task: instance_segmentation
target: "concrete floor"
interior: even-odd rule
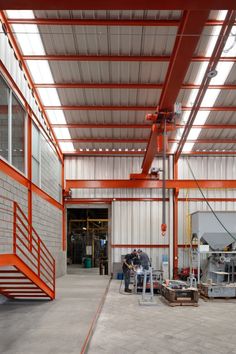
[[[0,354],[15,354],[67,354],[79,353],[90,328],[91,322],[96,312],[109,280],[108,276],[99,276],[97,269],[80,269],[76,267],[69,268],[69,274],[56,280],[56,301],[41,302],[25,301],[23,303],[18,301],[8,301],[0,305]]]
[[[236,301],[233,300],[205,302],[200,300],[200,307],[170,307],[162,302],[158,296],[158,306],[153,307],[141,306],[137,303],[141,295],[125,295],[119,294],[120,281],[114,280],[111,283],[109,292],[90,344],[88,354],[128,354],[132,353],[139,354],[172,354],[176,353],[187,354],[199,354],[236,353]]]

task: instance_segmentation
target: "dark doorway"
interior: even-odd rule
[[[104,208],[84,209],[68,209],[67,212],[67,264],[76,264],[87,267],[98,267],[102,261],[108,264],[108,209]]]

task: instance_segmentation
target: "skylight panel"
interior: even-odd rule
[[[66,121],[64,113],[62,110],[48,110],[47,113],[47,115],[51,124],[66,124]]]
[[[70,152],[74,152],[75,150],[74,145],[73,147],[73,143],[69,142],[59,142],[59,145],[62,150],[63,151]]]
[[[236,26],[233,26],[233,27],[229,36],[229,37],[226,42],[223,53],[224,56],[232,57],[236,56]]]
[[[39,88],[38,91],[40,95],[43,105],[48,106],[61,106],[60,100],[56,89],[54,88]]]
[[[204,125],[210,113],[210,111],[199,111],[196,116],[194,123],[194,125]]]
[[[208,89],[205,94],[201,104],[201,107],[213,107],[218,96],[220,92],[220,89]]]
[[[34,14],[32,10],[6,10],[8,18],[12,19],[16,18],[29,19],[33,19],[35,18]]]
[[[219,62],[216,68],[217,74],[215,78],[211,79],[210,85],[223,85],[227,79],[234,64],[233,62]],[[225,45],[222,55],[225,56],[236,56],[236,26],[234,26],[228,39]],[[213,107],[220,93],[221,89],[208,89],[206,92],[200,107]],[[222,26],[214,26],[211,38],[209,42],[207,47],[206,56],[211,56],[219,34]],[[198,112],[194,122],[195,125],[201,125],[205,124],[210,112],[206,111],[204,112]],[[200,68],[196,79],[195,84],[200,84],[203,77],[205,73],[207,67],[207,63],[202,63]],[[187,140],[197,140],[200,133],[200,129],[192,128],[188,136]],[[194,144],[187,142],[184,146],[183,151],[191,151]],[[224,20],[224,19],[228,11],[219,11],[218,20]],[[196,93],[190,94],[191,101]],[[188,105],[191,105],[191,102],[188,102]]]
[[[225,82],[234,64],[233,62],[219,62],[217,65],[216,69],[217,71],[217,75],[212,79],[210,84],[213,85],[223,85]]]
[[[192,149],[194,145],[194,143],[187,143],[189,142],[185,143],[184,147],[183,148],[183,152],[190,152]]]
[[[69,139],[71,138],[68,128],[54,128],[54,131],[57,139]]]
[[[201,131],[201,128],[194,128],[193,130],[192,128],[189,134],[188,137],[189,140],[196,140],[198,137]]]
[[[30,61],[26,61],[29,69],[32,75],[33,79],[35,83],[47,83],[51,84],[54,83],[54,82],[51,71],[49,65],[48,61],[44,60],[34,61],[28,60]]]
[[[23,55],[45,55],[45,50],[43,44],[37,25],[32,24],[29,25],[13,24],[12,27],[21,49]],[[48,61],[44,60],[39,61],[27,61],[28,68],[35,83],[48,83],[53,85],[54,81]],[[47,106],[49,105],[62,106],[56,88],[39,88],[38,91],[43,105]],[[63,110],[59,111],[48,111],[47,114],[51,123],[65,124],[66,121]],[[29,10],[25,11],[15,11],[9,10],[7,13],[8,18],[23,18],[34,19],[35,17],[33,11]],[[68,128],[60,128],[55,130],[56,137],[60,139],[70,139],[71,137]],[[67,151],[75,151],[74,147],[72,142],[63,142],[59,144],[62,150]]]

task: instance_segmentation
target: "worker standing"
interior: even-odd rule
[[[122,268],[123,269],[124,279],[125,286],[124,291],[128,293],[131,293],[132,291],[133,290],[129,289],[130,281],[131,270],[133,269],[133,260],[136,256],[137,258],[137,254],[136,250],[134,250],[129,254],[128,254],[125,256]]]
[[[139,257],[140,263],[143,269],[145,270],[149,270],[150,264],[151,266],[150,260],[148,255],[140,249],[137,252]]]

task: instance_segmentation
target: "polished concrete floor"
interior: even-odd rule
[[[152,353],[159,354],[173,354],[177,353],[186,354],[216,354],[220,353],[225,354],[236,353],[236,301],[232,300],[207,302],[200,300],[200,307],[170,307],[162,302],[158,296],[157,301],[157,306],[153,307],[141,306],[137,303],[141,295],[123,295],[119,293],[119,288],[120,282],[113,280],[102,311],[89,347],[88,353],[91,354],[148,354]]]
[[[8,301],[0,305],[0,354],[68,354],[80,353],[82,347],[89,330],[92,321],[110,278],[106,276],[99,276],[97,269],[80,269],[76,267],[69,268],[69,274],[57,280],[56,297],[55,301],[40,302],[26,301],[22,302],[18,301]]]

